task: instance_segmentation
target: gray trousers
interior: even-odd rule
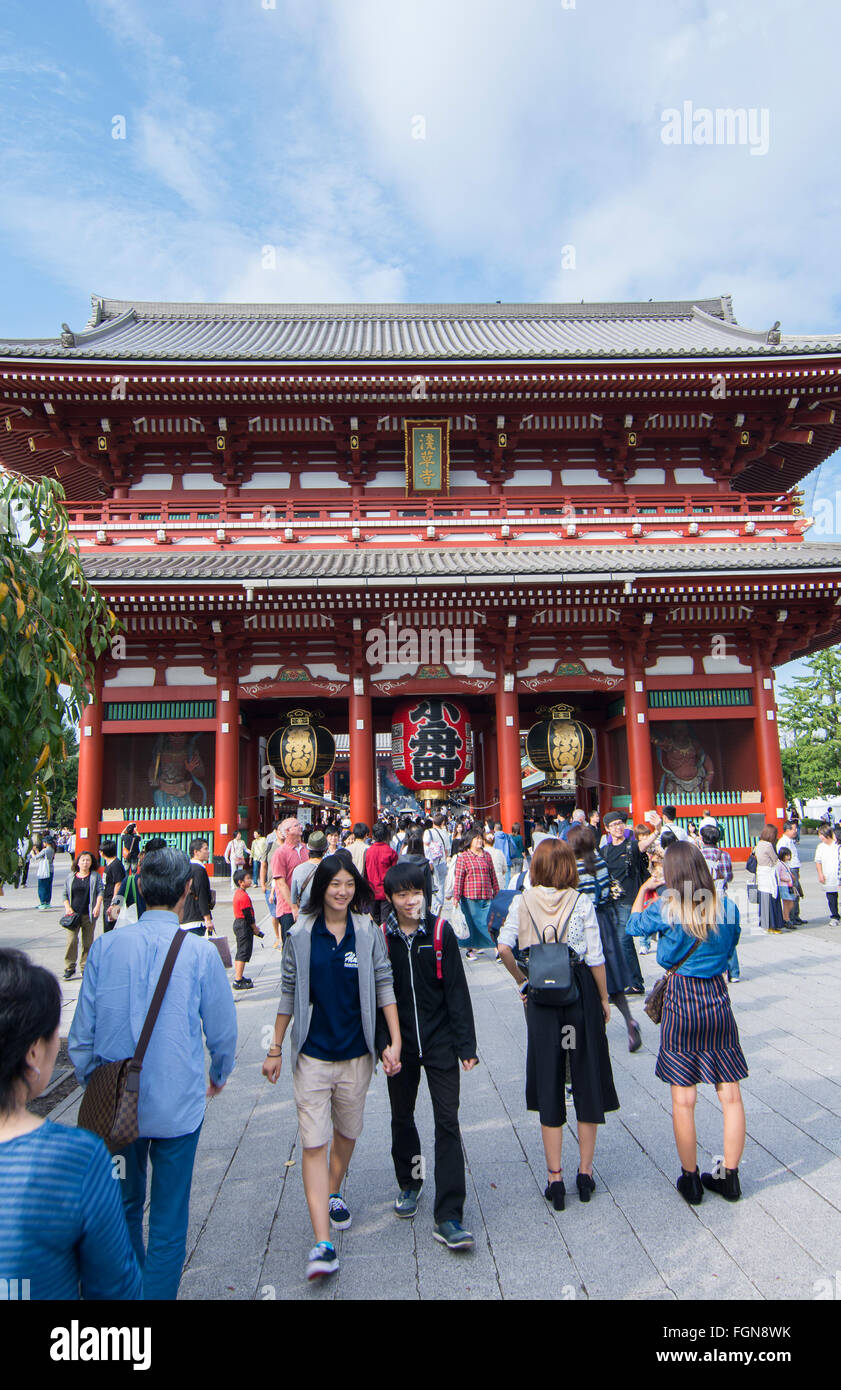
[[[800,868],[791,867],[790,870],[792,875],[795,897],[792,906],[789,922],[797,924],[801,919],[800,914],[800,899],[801,893],[800,872]]]

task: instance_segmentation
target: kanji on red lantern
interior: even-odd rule
[[[456,788],[472,767],[472,738],[468,712],[457,702],[447,698],[425,698],[402,704],[392,718],[392,759],[396,774],[402,785],[413,791],[442,792]]]

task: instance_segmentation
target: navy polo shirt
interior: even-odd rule
[[[352,921],[349,915],[345,937],[337,944],[320,914],[311,928],[310,995],[313,1011],[308,1035],[300,1051],[306,1055],[326,1061],[342,1061],[366,1055],[368,1050],[362,1025],[355,932]]]

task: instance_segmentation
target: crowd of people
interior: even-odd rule
[[[570,1098],[576,1112],[579,1154],[574,1186],[584,1204],[596,1193],[593,1165],[598,1128],[619,1106],[607,1030],[615,1011],[632,1054],[643,1046],[632,1000],[645,992],[635,942],[667,971],[656,1073],[670,1087],[681,1196],[694,1206],[709,1191],[737,1201],[745,1125],[739,1083],[748,1074],[726,985],[738,980],[739,909],[727,892],[734,870],[712,815],[687,828],[665,807],[634,827],[622,808],[511,827],[437,815],[310,827],[288,816],[264,835],[234,836],[223,856],[231,871],[236,955],[231,986],[220,955],[200,940],[215,933],[207,842],[197,837],[187,855],[128,826],[121,839],[76,855],[64,883],[65,979],[74,977],[80,945],[82,984],[69,1039],[69,1055],[83,1086],[102,1063],[132,1057],[170,946],[184,933],[140,1073],[137,1140],[121,1148],[121,1182],[105,1189],[106,1148],[93,1134],[38,1121],[26,1107],[48,1084],[58,1050],[59,984],[19,951],[0,951],[0,1184],[26,1188],[26,1200],[5,1205],[0,1222],[0,1274],[25,1268],[38,1297],[175,1298],[183,1265],[193,1167],[207,1099],[220,1094],[234,1066],[237,1026],[233,993],[253,987],[244,971],[261,931],[249,888],[263,893],[281,963],[280,1001],[262,1074],[277,1083],[286,1042],[303,1154],[302,1176],[315,1241],[307,1262],[307,1278],[332,1276],[340,1260],[331,1234],[352,1225],[343,1182],[363,1125],[366,1095],[378,1060],[388,1081],[397,1218],[415,1218],[426,1176],[414,1109],[424,1073],[435,1117],[433,1237],[453,1251],[470,1250],[475,1238],[463,1225],[466,1184],[459,1120],[460,1076],[479,1064],[467,966],[488,951],[513,976],[524,1002],[527,1041],[525,1104],[539,1116],[547,1169],[545,1199],[564,1210],[563,1130]],[[770,933],[800,926],[798,826],[787,820],[781,835],[769,824],[754,850],[760,922]],[[698,1084],[713,1084],[723,1111],[723,1158],[707,1172],[698,1170],[694,1114]],[[837,921],[841,838],[826,827],[816,858],[832,918]],[[61,1156],[62,1182],[51,1194],[28,1179],[47,1148]],[[53,869],[54,849],[41,838],[30,847],[39,887]],[[532,965],[554,949],[566,972],[565,993]],[[148,1237],[142,1228],[150,1163],[152,1174]]]

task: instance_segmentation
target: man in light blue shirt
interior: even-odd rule
[[[123,1151],[122,1197],[131,1240],[143,1272],[143,1299],[175,1299],[185,1256],[192,1171],[207,1098],[218,1095],[234,1068],[237,1033],[235,1006],[219,954],[211,942],[186,932],[148,1047],[141,1072],[138,1106],[139,1139]],[[140,874],[140,888],[148,907],[137,922],[96,939],[91,948],[68,1041],[69,1054],[81,1085],[99,1064],[132,1057],[174,934],[179,929],[192,867],[183,851],[167,848],[146,854]],[[154,1168],[148,1249],[142,1241],[148,1158]],[[206,1084],[203,1033],[210,1056],[210,1084]]]
[[[510,837],[504,830],[500,821],[496,821],[494,828],[494,842],[493,847],[502,851],[505,857],[506,865],[506,870],[510,872],[512,855],[512,847]]]

